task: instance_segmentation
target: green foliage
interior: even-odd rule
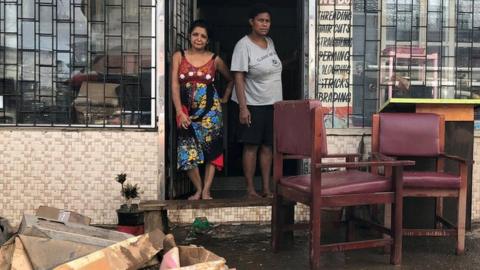
[[[132,184],[129,183],[122,187],[121,195],[127,200],[134,199],[139,197],[139,188],[137,184],[132,185]]]
[[[127,203],[129,203],[131,199],[134,199],[139,197],[139,192],[140,194],[139,188],[137,184],[129,184],[131,183],[123,184],[126,182],[127,178],[127,174],[123,173],[116,175],[116,181],[121,184],[122,188],[121,189],[121,194],[124,198]]]
[[[120,183],[123,187],[123,185],[126,180],[127,174],[125,173],[120,173],[122,174],[118,174],[116,177],[116,181]]]

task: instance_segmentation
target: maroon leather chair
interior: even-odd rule
[[[436,169],[432,171],[405,171],[403,197],[432,197],[436,199],[435,224],[435,229],[403,229],[403,234],[410,236],[455,236],[457,239],[456,254],[464,253],[465,245],[466,197],[468,167],[471,163],[461,158],[444,154],[445,136],[445,121],[443,116],[427,113],[381,113],[373,116],[372,137],[372,151],[379,160],[389,160],[402,157],[416,157],[436,159]],[[456,226],[446,220],[443,216],[443,197],[453,197],[457,199],[458,205],[457,222]],[[459,173],[444,172],[444,165],[445,159],[450,159],[458,162],[459,168]],[[385,175],[391,174],[387,168]]]
[[[284,205],[289,202],[299,202],[310,206],[310,261],[311,269],[320,269],[320,256],[323,251],[343,251],[356,249],[387,246],[391,248],[391,263],[399,265],[401,261],[402,239],[402,184],[403,165],[415,164],[411,161],[359,162],[353,162],[357,155],[328,155],[327,150],[326,136],[324,126],[324,115],[319,101],[285,101],[274,104],[274,181],[275,185],[272,209],[272,246],[275,253],[283,244],[284,232],[294,230],[296,225],[286,224],[284,218],[286,214]],[[391,222],[395,225],[391,230],[378,225],[374,227],[391,236],[387,239],[378,239],[329,244],[321,244],[320,239],[322,233],[321,222],[321,209],[325,207],[343,207],[370,204],[392,204],[394,211]],[[310,169],[312,173],[307,175],[283,176],[283,160],[288,159],[304,159],[309,158],[311,162]],[[388,165],[393,168],[393,172],[389,178],[357,170],[357,168],[372,165],[381,166]],[[343,157],[349,162],[341,163],[322,163],[322,158]],[[346,170],[326,172],[323,171],[330,168],[342,168]]]

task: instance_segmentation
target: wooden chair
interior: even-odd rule
[[[471,163],[462,158],[445,154],[445,121],[443,116],[427,113],[381,113],[373,116],[372,137],[372,153],[380,160],[389,160],[408,157],[425,158],[432,158],[436,160],[436,169],[429,171],[404,171],[403,197],[432,197],[436,199],[436,207],[434,215],[435,229],[403,229],[403,234],[410,236],[453,236],[457,237],[456,254],[464,254],[465,244],[466,200],[468,167]],[[443,201],[444,197],[455,197],[458,203],[457,225],[455,226],[443,217]],[[446,158],[458,162],[459,168],[459,173],[451,173],[443,171]],[[388,167],[384,175],[390,174]]]
[[[310,261],[311,269],[320,269],[321,253],[327,251],[342,251],[366,248],[391,246],[391,263],[397,265],[401,263],[402,236],[402,181],[403,165],[413,165],[413,161],[357,162],[353,162],[357,155],[328,155],[322,108],[319,101],[284,101],[274,104],[274,181],[275,185],[272,209],[272,245],[274,252],[278,251],[283,241],[284,233],[295,229],[295,225],[285,223],[285,202],[299,202],[310,206]],[[320,240],[322,232],[321,223],[321,209],[325,207],[344,207],[370,204],[393,204],[394,214],[391,221],[394,226],[391,230],[377,224],[369,223],[379,230],[389,235],[387,239],[378,239],[329,244],[321,244]],[[288,159],[303,159],[310,158],[311,164],[311,174],[307,175],[283,176],[283,160]],[[392,176],[388,178],[370,173],[356,170],[361,167],[367,167],[372,165],[381,166],[388,165],[393,168]],[[343,157],[349,162],[341,163],[322,163],[322,158]],[[326,172],[322,171],[332,168],[343,168],[347,170]]]

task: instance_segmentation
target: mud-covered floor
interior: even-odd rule
[[[248,269],[292,269],[297,270],[308,269],[308,239],[306,233],[302,231],[295,233],[295,241],[293,247],[275,254],[270,250],[270,225],[220,225],[205,233],[192,234],[190,226],[177,226],[172,229],[178,244],[194,244],[203,246],[226,259],[229,266],[241,270]],[[432,269],[438,270],[447,269],[480,269],[480,224],[476,224],[468,234],[466,242],[467,251],[466,255],[458,256],[454,255],[455,238],[416,238],[404,237],[402,267],[395,267],[388,264],[389,256],[384,254],[380,249],[374,249],[333,253],[327,253],[322,256],[322,262],[326,269],[417,269],[421,270]],[[340,237],[342,233],[337,231],[329,233],[326,238]]]

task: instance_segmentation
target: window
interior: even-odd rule
[[[35,126],[116,127],[155,127],[155,122],[155,36],[155,0],[20,0],[16,1],[0,0],[0,95],[3,101],[0,111],[0,125]]]
[[[361,0],[357,1],[343,0],[319,0],[317,10],[317,82],[316,96],[329,110],[327,125],[332,128],[367,127],[371,125],[371,115],[390,97],[435,98],[480,98],[480,21],[473,14],[480,12],[480,0]],[[350,33],[343,29],[351,29]],[[329,58],[324,55],[334,55]]]

